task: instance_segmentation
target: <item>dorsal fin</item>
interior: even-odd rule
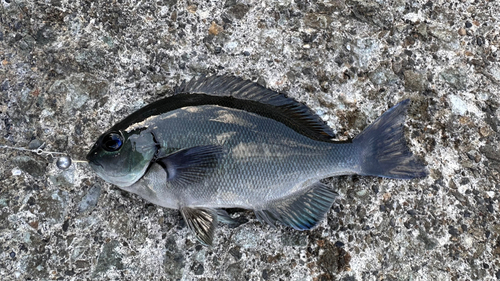
[[[334,132],[328,127],[324,121],[309,108],[305,105],[292,99],[281,93],[276,92],[266,88],[258,84],[238,77],[230,76],[212,76],[208,77],[202,76],[203,77],[191,79],[188,83],[184,83],[175,90],[175,94],[203,94],[222,97],[231,97],[240,100],[255,102],[270,107],[271,111],[266,114],[265,110],[259,110],[259,114],[265,115],[283,123],[297,131],[313,139],[324,141],[331,141],[335,136]]]
[[[335,135],[321,118],[305,105],[274,91],[268,89],[256,83],[232,76],[212,76],[206,77],[194,78],[187,83],[183,82],[181,86],[175,90],[174,95],[154,102],[131,114],[107,131],[118,131],[140,122],[152,116],[159,115],[180,108],[188,106],[198,106],[210,104],[233,108],[248,111],[277,121],[284,124],[299,133],[314,140],[326,142],[332,142]]]

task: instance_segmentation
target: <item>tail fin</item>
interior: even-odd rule
[[[408,148],[404,137],[403,124],[410,100],[408,99],[399,103],[387,111],[375,121],[352,141],[362,149],[361,156],[361,161],[360,174],[402,179],[408,179],[428,176],[428,172],[424,164],[416,159]]]

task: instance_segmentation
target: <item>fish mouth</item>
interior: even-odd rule
[[[101,163],[99,163],[95,157],[97,154],[98,153],[94,151],[91,151],[87,154],[86,158],[89,163],[90,164],[94,166],[98,166],[102,168],[104,168]]]
[[[92,167],[93,164],[93,166],[97,166],[102,168],[103,170],[104,168],[99,162],[94,159],[90,160],[91,159],[87,159],[89,160],[89,165],[90,163]]]

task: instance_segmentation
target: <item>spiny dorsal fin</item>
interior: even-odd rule
[[[323,120],[305,105],[290,98],[285,95],[266,88],[256,83],[232,76],[216,76],[194,78],[187,83],[183,83],[180,87],[175,90],[175,94],[204,94],[212,96],[225,97],[231,97],[238,100],[248,101],[246,105],[242,106],[233,101],[232,103],[247,110],[255,112],[283,123],[298,132],[316,140],[325,141],[331,141],[335,136],[331,128],[327,126]]]

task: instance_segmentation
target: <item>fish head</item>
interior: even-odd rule
[[[87,155],[87,159],[92,169],[104,180],[120,187],[127,187],[138,181],[146,172],[157,150],[157,146],[152,133],[144,130],[137,130],[130,132],[118,130],[110,130],[99,137]]]

